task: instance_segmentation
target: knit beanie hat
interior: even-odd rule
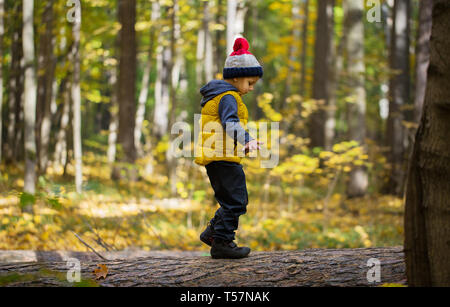
[[[263,77],[263,68],[259,63],[254,55],[248,51],[249,47],[248,41],[244,38],[236,38],[233,48],[234,51],[227,57],[223,71],[223,78],[228,79],[238,77],[250,77],[254,76]]]

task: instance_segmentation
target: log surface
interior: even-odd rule
[[[124,286],[128,287],[143,286],[185,287],[198,286],[268,287],[289,286],[379,286],[386,283],[394,283],[406,285],[405,269],[403,247],[383,247],[381,248],[332,249],[315,249],[296,251],[253,252],[246,258],[237,260],[219,259],[188,253],[184,258],[179,253],[172,256],[162,253],[143,257],[127,259],[117,259],[105,261],[100,259],[80,257],[82,280],[94,280],[98,285],[108,287]],[[0,283],[4,286],[71,286],[72,284],[64,280],[69,269],[65,261],[40,261],[38,262],[0,263]],[[367,265],[370,258],[378,258],[380,265],[380,282],[369,282],[367,278],[368,273],[373,267]],[[104,279],[95,280],[93,271],[99,263],[106,264],[108,268],[108,276]],[[29,277],[25,279],[8,278],[8,282],[1,281],[12,274]],[[48,272],[58,272],[58,276],[50,274]],[[43,271],[48,273],[43,276],[38,275]]]

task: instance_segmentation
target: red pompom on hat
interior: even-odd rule
[[[249,49],[249,45],[248,41],[244,38],[237,38],[235,41],[233,48],[234,51],[229,55],[232,56],[246,54],[252,54],[247,50]]]

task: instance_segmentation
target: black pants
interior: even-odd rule
[[[248,203],[248,198],[245,175],[242,165],[238,163],[225,161],[215,161],[206,165],[206,170],[215,193],[215,197],[221,206],[216,212],[214,218],[210,221],[215,233],[213,237],[225,240],[235,240],[235,231],[238,227],[239,216],[246,213],[246,207]]]

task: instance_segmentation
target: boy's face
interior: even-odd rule
[[[233,78],[233,85],[238,89],[240,94],[244,95],[254,90],[254,86],[256,82],[260,79],[257,75],[253,77],[252,77]]]

